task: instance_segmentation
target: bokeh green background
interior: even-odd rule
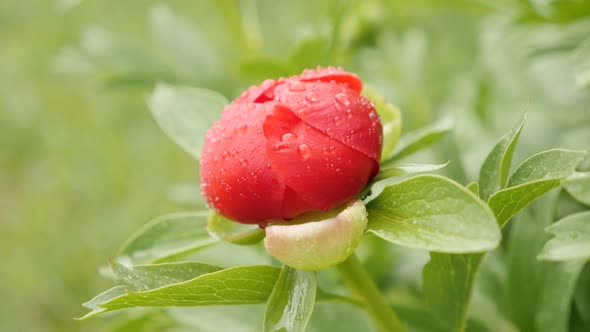
[[[5,0],[0,5],[0,282],[0,331],[92,331],[104,329],[107,320],[74,321],[85,312],[80,304],[112,284],[96,272],[135,229],[148,220],[166,212],[202,208],[198,186],[198,164],[166,138],[154,122],[144,102],[158,81],[216,89],[232,99],[245,87],[269,77],[286,76],[317,65],[336,65],[355,72],[403,110],[405,132],[447,116],[454,118],[457,128],[451,137],[413,161],[451,161],[446,174],[463,183],[476,178],[479,166],[494,142],[526,111],[530,116],[517,156],[525,156],[543,149],[555,147],[590,149],[590,3],[586,1],[426,1],[340,1],[221,0],[217,1]]]

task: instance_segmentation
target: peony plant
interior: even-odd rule
[[[501,230],[519,210],[563,183],[570,186],[581,176],[574,173],[586,152],[555,149],[536,154],[523,162],[511,172],[512,157],[525,121],[525,117],[492,148],[481,168],[479,180],[463,185],[441,175],[413,173],[435,172],[448,163],[422,164],[402,163],[412,154],[434,143],[452,130],[452,123],[446,120],[401,137],[401,113],[369,87],[364,87],[359,77],[340,68],[327,67],[304,71],[301,75],[267,80],[247,90],[230,103],[222,96],[209,90],[166,85],[158,85],[149,102],[151,111],[163,130],[181,147],[200,160],[201,192],[211,211],[191,211],[166,215],[156,219],[132,236],[110,263],[112,272],[119,284],[84,304],[91,310],[84,318],[129,307],[152,307],[265,304],[265,315],[261,318],[263,331],[305,331],[316,302],[329,301],[349,303],[365,311],[379,331],[406,331],[411,318],[397,312],[372,279],[355,250],[368,233],[395,245],[430,251],[431,260],[424,266],[422,288],[432,314],[446,330],[464,331],[477,270],[486,253],[498,247],[502,239]],[[221,243],[254,246],[261,242],[273,260],[271,265],[218,266],[214,261],[205,263],[192,259],[191,255]],[[562,243],[560,227],[566,228],[582,219],[576,216],[550,228],[557,237],[548,242],[540,259],[565,260],[559,253]],[[317,275],[334,267],[348,291],[320,288]],[[235,246],[235,255],[240,256],[240,247]]]

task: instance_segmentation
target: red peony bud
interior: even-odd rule
[[[382,127],[372,102],[361,96],[362,83],[355,75],[335,68],[319,69],[306,70],[299,76],[264,81],[259,87],[251,87],[224,109],[220,119],[208,130],[201,160],[201,185],[203,194],[210,206],[226,217],[239,222],[264,225],[269,221],[291,219],[305,212],[318,210],[327,211],[352,199],[378,173],[382,141]]]

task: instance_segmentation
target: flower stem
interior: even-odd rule
[[[372,279],[356,255],[352,254],[348,259],[339,265],[337,267],[343,280],[355,297],[358,297],[369,314],[381,332],[405,332],[406,330],[394,311],[387,303]]]

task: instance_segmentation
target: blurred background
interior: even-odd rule
[[[464,184],[477,178],[480,164],[495,142],[527,111],[529,117],[515,161],[543,149],[558,147],[590,150],[590,2],[577,0],[484,1],[480,0],[356,1],[334,0],[317,1],[231,0],[186,1],[42,0],[32,1],[4,0],[0,6],[0,283],[0,331],[103,331],[110,319],[95,319],[83,322],[72,320],[86,313],[80,304],[112,284],[96,272],[134,230],[150,219],[167,212],[203,208],[198,189],[198,163],[171,142],[156,125],[144,103],[157,82],[204,87],[234,98],[242,89],[265,79],[299,73],[302,69],[322,65],[342,66],[358,75],[403,110],[404,133],[449,116],[455,120],[456,131],[427,153],[415,157],[411,162],[451,162],[445,174]],[[420,268],[409,263],[398,267],[397,274],[406,274],[407,288],[419,285]]]

